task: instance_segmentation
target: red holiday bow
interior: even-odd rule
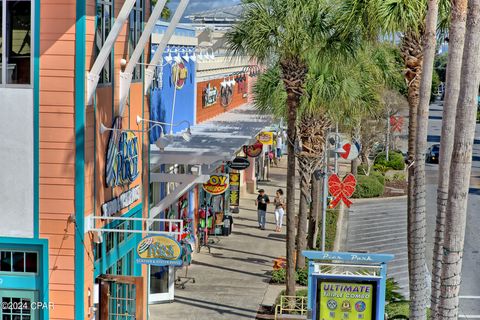
[[[328,182],[329,188],[329,192],[334,198],[331,203],[331,207],[335,208],[341,199],[347,207],[350,207],[352,203],[349,199],[353,194],[355,190],[356,185],[356,181],[355,176],[349,173],[345,177],[342,182],[337,174],[332,174],[329,178]]]
[[[404,121],[403,117],[399,116],[400,117],[391,116],[390,119],[390,124],[393,132],[397,131],[400,132],[401,132]]]

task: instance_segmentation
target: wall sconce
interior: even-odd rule
[[[142,122],[144,122],[153,123],[154,125],[152,128],[156,126],[167,125],[171,126],[170,127],[170,131],[169,135],[173,137],[173,127],[176,127],[182,124],[182,123],[186,123],[188,126],[186,130],[182,132],[182,138],[187,142],[191,141],[192,137],[191,129],[191,125],[189,121],[185,120],[178,122],[180,123],[173,124],[145,119],[137,115],[136,120],[137,125],[138,125]]]
[[[127,129],[129,130],[110,128],[106,127],[103,123],[100,123],[100,133],[103,134],[108,131],[132,132],[134,132],[147,133],[157,127],[161,130],[160,136],[155,143],[159,148],[161,150],[162,150],[167,146],[169,145],[171,141],[164,133],[164,128],[158,123],[157,123],[152,126],[147,130],[135,130]],[[139,117],[137,115],[137,125],[138,123],[138,119]]]

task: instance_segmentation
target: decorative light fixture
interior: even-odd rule
[[[191,61],[190,60],[190,57],[188,53],[187,49],[184,49],[185,54],[183,56],[182,54],[182,59],[186,61],[187,62]]]
[[[103,134],[108,131],[132,132],[148,133],[156,127],[160,128],[160,135],[156,142],[155,143],[159,148],[159,149],[163,150],[171,141],[164,133],[164,128],[159,124],[155,124],[146,130],[140,130],[122,129],[118,129],[106,127],[103,123],[100,123],[100,133]],[[139,118],[141,119],[138,115],[137,117],[137,125],[139,122]]]
[[[194,62],[196,61],[197,57],[195,51],[194,50],[190,52],[192,52],[192,55],[190,55],[190,59]]]
[[[179,51],[178,51],[176,57],[175,55],[174,59],[176,63],[181,63],[183,61]]]
[[[168,55],[164,57],[165,61],[169,64],[172,63],[173,59],[172,54],[171,56],[171,52],[169,49],[168,54]]]
[[[158,126],[162,127],[162,132],[163,134],[163,129],[162,125],[166,125],[170,126],[170,131],[169,136],[173,136],[173,127],[176,127],[184,123],[186,123],[188,126],[186,130],[182,132],[182,138],[187,142],[188,142],[192,139],[191,126],[189,121],[185,120],[180,121],[179,123],[173,124],[168,123],[164,122],[149,120],[150,119],[145,119],[137,115],[136,120],[137,125],[138,125],[142,122],[146,122],[155,124],[152,127]]]

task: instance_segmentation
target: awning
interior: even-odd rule
[[[209,120],[191,127],[192,139],[187,142],[180,136],[173,137],[171,143],[162,152],[152,143],[150,157],[151,169],[156,168],[163,164],[179,164],[198,165],[198,171],[179,175],[160,173],[155,173],[155,170],[151,170],[150,182],[163,182],[170,181],[179,183],[175,189],[150,210],[150,216],[154,217],[167,208],[183,194],[196,184],[205,182],[205,178],[222,162],[232,160],[237,152],[245,145],[255,142],[257,135],[266,127],[272,124],[273,117],[260,114],[249,103],[222,114]]]
[[[230,111],[221,114],[209,120],[191,127],[192,139],[187,142],[180,136],[173,137],[172,142],[166,147],[164,151],[160,151],[156,145],[152,144],[150,162],[152,166],[156,167],[162,164],[186,164],[211,165],[216,162],[221,161],[227,161],[233,159],[234,155],[245,145],[251,144],[255,141],[255,137],[266,127],[272,125],[273,117],[260,114],[254,109],[252,105],[246,104]]]

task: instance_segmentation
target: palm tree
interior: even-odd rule
[[[453,148],[456,111],[460,89],[461,69],[464,45],[465,28],[467,11],[467,0],[457,0],[452,2],[450,27],[448,32],[449,40],[449,50],[446,77],[445,97],[444,101],[443,110],[441,139],[439,161],[439,172],[437,194],[437,210],[432,271],[431,306],[431,314],[437,319],[438,308],[438,304],[440,296],[440,283],[442,271],[443,249],[444,234],[446,210],[448,197],[450,167]]]
[[[472,161],[472,149],[474,140],[477,106],[477,98],[480,81],[480,65],[477,60],[480,54],[480,0],[468,0],[468,6],[464,48],[462,60],[462,67],[459,98],[457,106],[454,140],[450,171],[449,191],[448,196],[445,235],[443,247],[444,256],[441,283],[441,291],[440,302],[438,307],[439,319],[458,319],[459,299],[466,219],[468,194]]]
[[[288,157],[287,162],[287,271],[286,279],[287,288],[287,295],[295,295],[295,273],[294,266],[295,240],[295,223],[294,219],[295,211],[295,156],[294,144],[297,139],[296,131],[297,113],[303,93],[309,58],[319,56],[323,51],[332,50],[339,50],[350,47],[355,41],[347,41],[335,31],[335,22],[325,11],[323,1],[295,0],[243,0],[244,12],[241,21],[232,28],[226,35],[227,43],[232,53],[250,56],[262,64],[273,63],[278,65],[281,73],[281,77],[286,94],[287,116]],[[349,36],[354,37],[351,32]]]

